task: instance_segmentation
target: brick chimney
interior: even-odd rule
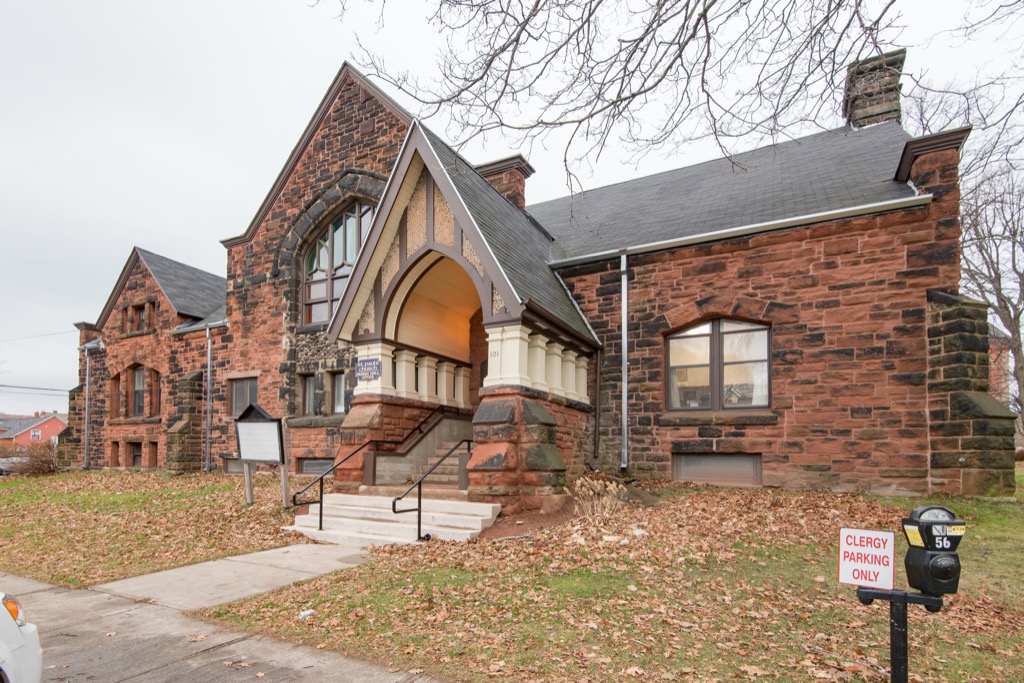
[[[525,158],[518,154],[511,157],[480,165],[476,167],[477,172],[514,206],[521,210],[525,209],[525,182],[535,171]]]
[[[906,56],[906,50],[902,49],[853,63],[847,69],[843,107],[843,114],[848,124],[854,127],[861,127],[886,121],[902,122],[900,100],[901,85],[899,81]]]

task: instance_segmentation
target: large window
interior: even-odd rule
[[[667,341],[667,402],[670,410],[718,410],[736,408],[765,407],[769,406],[769,328],[765,325],[725,319],[720,319],[690,327],[669,337]]]
[[[302,415],[316,415],[321,414],[324,391],[322,374],[313,374],[301,376],[302,392],[303,390],[302,411]]]
[[[145,415],[145,368],[140,366],[135,368],[132,373],[133,380],[132,389],[131,414],[134,416],[141,416]]]
[[[110,381],[110,402],[109,415],[112,417],[120,417],[122,413],[121,404],[121,387],[120,374],[113,376]]]
[[[306,254],[304,261],[304,282],[303,286],[304,322],[308,324],[326,323],[337,306],[361,245],[368,232],[373,214],[373,206],[358,201],[349,206],[335,222],[319,237]]]
[[[348,376],[342,372],[331,374],[331,399],[332,413],[338,415],[347,413],[353,387],[349,386],[354,377]]]
[[[253,377],[251,378],[235,379],[230,381],[230,390],[232,415],[236,417],[242,413],[249,405],[257,403],[257,378]]]

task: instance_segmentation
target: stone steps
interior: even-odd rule
[[[434,488],[451,488],[458,489],[459,481],[459,452],[455,451],[444,462],[435,469],[424,483]],[[427,464],[420,469],[419,476],[423,474],[456,446],[458,441],[444,442],[441,447],[437,448],[434,454],[428,458]]]
[[[360,546],[412,543],[417,541],[415,512],[396,514],[391,510],[392,497],[379,495],[329,494],[325,496],[323,530],[318,529],[319,505],[311,505],[308,513],[296,516],[295,523],[284,529],[296,531],[322,542]],[[502,506],[495,504],[473,503],[456,499],[423,498],[422,533],[436,539],[462,541],[474,538],[493,523]],[[416,506],[415,492],[399,503],[398,510],[409,509]]]

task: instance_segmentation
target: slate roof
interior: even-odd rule
[[[39,417],[19,418],[0,418],[0,439],[10,439],[43,423],[57,416],[53,414],[50,414]]]
[[[136,247],[137,251],[152,275],[176,311],[181,315],[201,319],[205,318],[226,306],[226,279],[224,278]]]
[[[594,333],[559,278],[547,265],[551,252],[552,238],[525,214],[510,203],[467,162],[439,137],[420,123],[420,127],[474,220],[513,289],[527,306],[539,309],[586,339],[596,340]]]
[[[573,258],[732,228],[911,197],[916,193],[912,187],[893,179],[904,147],[911,138],[895,121],[857,129],[845,127],[721,159],[584,192],[527,207],[528,213],[556,238],[550,260]]]

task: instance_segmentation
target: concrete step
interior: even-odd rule
[[[398,542],[394,539],[401,539],[405,542],[412,542],[416,540],[416,517],[413,512],[402,515],[395,515],[403,521],[358,520],[351,518],[324,517],[324,531],[328,530],[360,535],[382,541],[373,543],[379,545]],[[423,534],[430,534],[432,538],[457,541],[464,541],[477,536],[482,531],[443,526],[429,525],[424,521],[422,528]],[[301,532],[308,530],[318,531],[318,521],[315,515],[304,515],[297,517],[293,527]]]
[[[404,512],[397,515],[389,508],[347,506],[324,506],[324,524],[326,529],[328,520],[343,522],[354,519],[369,522],[377,522],[392,523],[401,521],[409,517],[415,518],[415,513]],[[423,525],[429,524],[435,526],[481,531],[493,522],[489,517],[473,514],[424,510],[422,514]],[[295,525],[317,526],[319,517],[319,505],[311,505],[308,514],[296,516]],[[415,507],[415,500],[406,500],[399,503],[398,510],[406,510]],[[313,521],[310,525],[307,517]]]
[[[319,505],[311,505],[307,514],[297,515],[294,524],[284,528],[302,533],[321,542],[356,545],[360,547],[416,542],[416,512],[396,514],[391,509],[392,495],[327,494],[324,503],[323,529],[319,530]],[[457,499],[423,498],[422,533],[437,539],[463,541],[476,537],[493,523],[502,506],[493,504],[473,503]],[[399,503],[398,510],[408,510],[416,505],[416,498],[412,495]]]
[[[480,503],[474,503],[463,500],[443,499],[430,497],[424,497],[423,504],[424,510],[435,512],[453,512],[461,514],[472,514],[490,517],[493,522],[502,507],[498,504]],[[358,507],[381,507],[390,510],[393,495],[365,495],[332,493],[325,495],[325,505],[352,505]],[[410,500],[415,501],[415,489],[406,499],[399,503],[400,507]],[[405,490],[401,487],[394,487],[400,493]],[[373,487],[383,489],[391,489],[392,487]]]
[[[349,531],[342,531],[330,529],[318,530],[315,525],[311,528],[307,527],[285,526],[284,530],[297,532],[322,543],[341,545],[349,545],[361,548],[366,548],[372,545],[374,546],[408,544],[416,542],[415,537],[415,530],[406,537],[386,537],[370,535]]]

